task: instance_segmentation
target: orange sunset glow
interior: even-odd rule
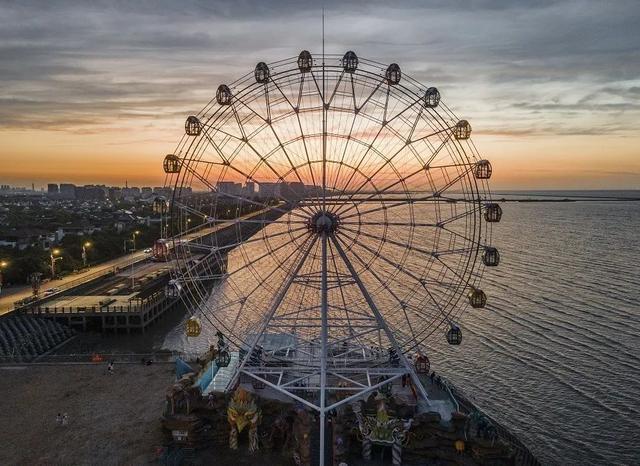
[[[294,21],[288,34],[282,34],[269,14],[259,20],[257,11],[206,7],[198,15],[181,10],[152,12],[132,7],[127,11],[83,7],[70,9],[45,7],[42,15],[32,16],[25,7],[1,6],[3,27],[0,126],[0,157],[6,161],[0,181],[11,185],[43,187],[48,182],[157,185],[165,180],[160,164],[164,155],[173,151],[182,135],[184,120],[211,100],[219,83],[229,83],[253,69],[255,62],[296,55],[302,45],[312,49],[319,44],[319,24],[307,28]],[[495,25],[493,12],[453,12],[408,5],[395,9],[382,7],[373,12],[356,5],[327,13],[326,50],[341,54],[345,44],[353,44],[359,55],[402,64],[403,71],[426,85],[437,85],[445,100],[459,116],[472,121],[474,141],[480,152],[494,163],[493,189],[640,189],[640,137],[633,123],[640,115],[637,51],[624,49],[625,37],[608,37],[608,52],[600,52],[601,42],[575,32],[575,48],[567,46],[574,36],[550,37],[535,34],[536,21],[552,21],[561,11],[559,4],[537,9],[528,16],[518,9],[514,20]],[[383,17],[397,33],[382,45],[375,42],[373,32]],[[423,16],[434,18],[428,32],[420,24]],[[587,17],[577,24],[586,30],[596,28]],[[452,31],[453,22],[465,26]],[[243,34],[249,27],[255,34]]]

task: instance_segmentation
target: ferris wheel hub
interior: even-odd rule
[[[317,234],[327,233],[325,234],[333,234],[337,230],[339,223],[339,218],[335,213],[327,211],[318,211],[309,219],[308,224],[310,230]]]

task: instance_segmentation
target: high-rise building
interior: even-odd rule
[[[75,199],[76,199],[76,188],[75,184],[61,183],[59,187],[60,198],[68,200]]]
[[[58,184],[55,184],[51,183],[47,185],[47,194],[51,196],[57,196],[59,193],[59,189]]]
[[[172,189],[169,187],[154,187],[153,190],[153,194],[157,196],[161,196],[165,198],[166,199],[170,199],[172,195]]]
[[[122,197],[122,191],[120,187],[110,187],[108,190],[108,198],[112,201],[116,201],[121,199]]]
[[[259,182],[259,193],[260,197],[265,198],[276,198],[280,197],[280,183],[274,182]]]
[[[217,190],[219,194],[225,194],[230,195],[237,196],[241,195],[242,191],[242,184],[228,181],[217,182]]]
[[[126,187],[122,189],[122,195],[124,199],[139,199],[140,197],[140,189],[137,187]]]
[[[290,200],[303,199],[306,194],[306,189],[304,183],[298,182],[292,182],[290,183],[284,183],[281,187],[281,196],[286,199]]]
[[[248,197],[249,198],[251,198],[256,195],[255,188],[255,183],[253,182],[246,182],[244,189],[244,195]]]
[[[105,191],[102,187],[98,186],[90,185],[79,187],[76,188],[76,199],[83,200],[104,200],[106,196]]]

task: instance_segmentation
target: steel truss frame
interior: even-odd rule
[[[319,413],[321,445],[325,445],[325,419],[332,410],[361,398],[404,376],[410,376],[427,407],[430,401],[407,355],[418,348],[442,324],[453,325],[465,292],[478,286],[483,270],[478,256],[491,239],[491,226],[481,220],[485,202],[491,199],[486,181],[473,176],[479,156],[472,142],[454,139],[457,118],[443,103],[437,108],[423,108],[424,87],[404,74],[400,84],[392,85],[385,80],[382,64],[360,58],[357,71],[346,73],[338,56],[322,54],[308,73],[298,70],[295,58],[269,64],[269,79],[257,84],[250,73],[229,86],[233,94],[230,105],[218,106],[213,99],[197,116],[203,129],[199,137],[184,136],[176,149],[181,161],[181,173],[168,175],[166,184],[174,187],[171,215],[175,225],[176,276],[188,290],[183,296],[188,308],[213,328],[223,331],[232,345],[244,353],[230,387],[243,377],[269,387]],[[266,173],[279,183],[301,182],[314,187],[313,193],[292,204],[283,198],[276,204],[245,194],[219,191],[220,183],[232,178],[260,184]],[[248,206],[260,214],[229,219],[218,210],[234,201],[238,213]],[[218,227],[233,225],[236,240],[222,243],[217,236]],[[184,187],[200,186],[212,193],[210,205]],[[283,337],[281,345],[265,348],[265,341],[273,334]],[[191,228],[184,219],[191,215],[207,220]],[[310,221],[330,214],[335,218],[311,228]],[[232,253],[235,261],[230,270],[220,265]],[[421,219],[421,208],[433,209],[433,218]],[[243,228],[263,226],[259,233],[245,234]],[[434,241],[430,248],[421,236],[426,230]],[[392,352],[394,359],[380,354],[382,348]],[[321,116],[321,126],[307,122]],[[324,448],[320,447],[320,464],[324,464]],[[200,254],[198,263],[193,262],[193,253]],[[398,231],[408,232],[401,238],[394,234]]]

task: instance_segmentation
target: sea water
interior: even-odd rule
[[[492,242],[501,252],[501,266],[486,270],[481,284],[489,299],[487,308],[468,311],[458,320],[463,332],[462,346],[448,346],[441,328],[427,342],[432,367],[468,394],[484,410],[523,440],[544,464],[640,464],[640,246],[640,202],[593,199],[597,197],[640,197],[639,193],[539,192],[535,193],[498,193],[495,197],[508,199],[531,198],[554,200],[571,196],[577,202],[503,202],[503,220],[494,228]],[[183,326],[167,336],[165,347],[183,350],[185,340]],[[213,335],[200,341],[215,341]]]

